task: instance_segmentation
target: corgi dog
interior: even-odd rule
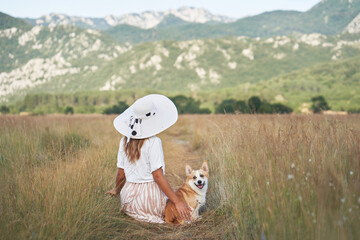
[[[207,161],[204,161],[200,169],[198,170],[194,170],[187,164],[185,168],[187,178],[185,183],[176,191],[176,195],[186,204],[191,208],[191,221],[194,221],[200,218],[199,211],[200,207],[204,205],[206,201],[206,194],[208,186],[209,167]],[[165,222],[173,224],[184,224],[185,220],[181,218],[176,208],[174,203],[168,200],[166,205],[165,212]]]

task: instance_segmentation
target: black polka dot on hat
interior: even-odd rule
[[[132,131],[132,135],[134,136],[138,133],[136,131]]]

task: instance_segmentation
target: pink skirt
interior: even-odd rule
[[[164,217],[165,209],[167,198],[155,182],[137,183],[126,182],[120,193],[121,201],[121,207],[124,212],[128,215],[134,218],[139,221],[142,221],[154,223],[164,223]]]

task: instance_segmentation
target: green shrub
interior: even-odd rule
[[[312,103],[311,109],[313,110],[313,113],[320,113],[325,110],[330,110],[330,106],[329,108],[328,104],[323,96],[316,96],[311,99]]]
[[[252,114],[259,113],[271,114],[276,113],[290,113],[294,110],[293,109],[284,105],[279,103],[271,104],[263,100],[256,96],[252,96],[248,101],[248,103],[245,102],[247,101],[240,100],[238,101],[234,99],[229,99],[223,100],[220,104],[216,106],[215,112],[218,113],[254,113]]]
[[[179,114],[208,114],[212,112],[207,108],[200,108],[201,103],[199,100],[195,100],[195,99],[191,97],[187,97],[183,95],[178,95],[174,97],[169,98],[173,101],[177,108]]]
[[[259,97],[255,96],[251,97],[248,101],[248,105],[251,111],[251,113],[258,113],[259,110],[262,103],[261,99]]]
[[[225,99],[227,100],[223,100],[216,108],[215,112],[218,113],[235,113],[236,107],[236,100],[234,99]]]
[[[2,105],[0,108],[0,112],[3,114],[7,114],[11,111],[10,110],[6,105]]]
[[[293,112],[293,109],[280,103],[274,103],[276,104],[272,104],[273,110],[274,113],[283,114],[289,113]]]
[[[272,105],[266,102],[261,102],[260,107],[256,110],[258,111],[252,113],[261,113],[270,114],[274,113],[274,110]]]
[[[69,106],[67,106],[64,110],[64,114],[72,114],[70,115],[74,114],[74,110],[73,107]]]
[[[357,109],[355,108],[351,109],[350,108],[347,112],[350,114],[359,114],[360,112],[360,108]]]
[[[104,109],[103,114],[120,114],[126,110],[129,106],[125,103],[127,102],[120,101],[117,105],[113,105],[112,107],[107,107],[109,108]]]

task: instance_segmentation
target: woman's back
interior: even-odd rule
[[[141,149],[141,153],[139,159],[134,162],[131,162],[126,154],[124,146],[125,137],[121,138],[120,144],[117,163],[117,167],[124,169],[126,177],[127,182],[137,183],[154,182],[152,172],[162,167],[164,174],[165,172],[165,168],[163,151],[162,146],[161,139],[156,136],[153,136],[147,139],[146,139]]]

